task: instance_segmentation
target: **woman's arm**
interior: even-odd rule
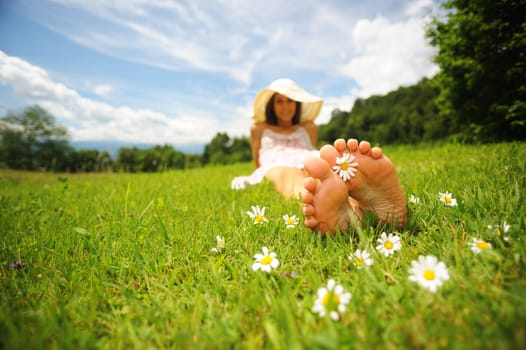
[[[261,145],[261,138],[262,134],[265,124],[263,123],[255,123],[251,125],[250,134],[250,140],[252,155],[254,162],[256,168],[259,168],[260,165],[259,160],[259,152]]]
[[[310,138],[312,145],[316,148],[317,148],[318,128],[313,122],[306,122],[302,124],[304,128],[307,132]]]

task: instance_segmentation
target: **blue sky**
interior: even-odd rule
[[[424,26],[439,9],[439,0],[326,0],[252,1],[236,0],[9,0],[0,2],[0,117],[8,111],[19,111],[26,106],[38,104],[54,115],[58,123],[67,127],[72,141],[119,141],[127,143],[171,144],[182,149],[189,144],[206,144],[218,132],[226,132],[231,136],[248,135],[253,100],[258,91],[277,78],[291,78],[308,91],[324,98],[325,103],[317,124],[327,123],[334,109],[350,110],[355,99],[389,92],[401,86],[412,85],[424,77],[432,77],[439,70],[431,60],[434,50],[424,37]]]

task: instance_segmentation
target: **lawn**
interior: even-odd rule
[[[59,174],[0,171],[0,348],[5,349],[322,349],[526,349],[526,203],[526,143],[509,143],[475,146],[457,144],[384,147],[385,152],[395,163],[406,194],[418,197],[419,203],[409,203],[410,219],[404,228],[396,230],[369,222],[362,229],[322,239],[302,225],[299,200],[284,201],[267,182],[238,192],[229,188],[231,178],[252,171],[251,163],[149,174]],[[449,278],[433,292],[409,279],[411,264],[421,256],[433,256],[445,264]],[[337,320],[314,312],[318,289],[333,280],[352,296]],[[253,270],[254,258],[265,247],[275,253],[280,265],[269,273]],[[395,234],[401,241],[401,249],[386,257],[375,249],[382,232]],[[373,264],[359,268],[349,256],[359,249],[368,251]],[[264,207],[266,221],[255,225],[247,213],[254,206]],[[301,224],[287,229],[282,215],[297,215]],[[439,193],[449,192],[458,204],[452,207],[439,200]],[[479,253],[473,252],[474,239],[478,241]]]

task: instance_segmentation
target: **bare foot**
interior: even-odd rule
[[[331,165],[336,164],[336,157],[340,157],[343,153],[348,152],[352,153],[355,157],[354,161],[358,163],[356,175],[349,180],[346,184],[349,195],[357,201],[361,209],[365,211],[369,211],[374,212],[379,221],[400,227],[405,223],[407,216],[407,208],[405,195],[397,177],[396,171],[392,162],[385,156],[380,148],[371,146],[366,140],[359,143],[356,139],[349,139],[346,143],[344,139],[339,139],[334,142],[334,146],[324,146],[320,151],[320,156]]]
[[[304,163],[305,169],[310,176],[305,178],[304,185],[305,191],[302,197],[303,207],[303,213],[306,217],[305,222],[306,226],[318,232],[324,237],[327,233],[335,233],[339,230],[345,230],[351,226],[358,225],[361,218],[361,213],[359,209],[355,208],[356,202],[351,200],[348,194],[348,190],[346,184],[331,170],[331,166],[324,159],[313,157],[307,159]]]

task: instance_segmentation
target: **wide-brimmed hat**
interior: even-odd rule
[[[271,83],[268,87],[260,91],[257,95],[254,104],[254,115],[251,117],[257,122],[263,122],[266,120],[265,115],[267,105],[272,96],[276,93],[286,96],[291,99],[296,101],[301,102],[301,115],[300,122],[313,121],[317,118],[321,110],[323,103],[322,98],[311,94],[302,89],[293,81],[289,79],[277,79]]]

